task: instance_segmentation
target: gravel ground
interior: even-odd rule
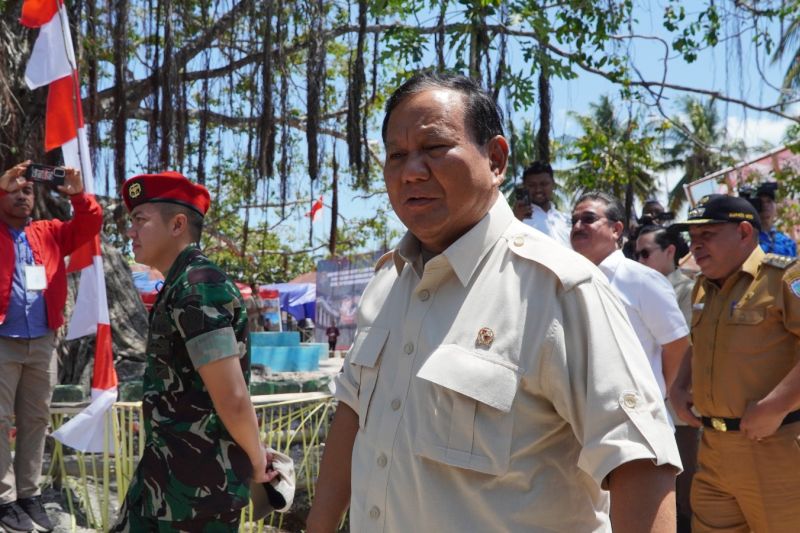
[[[75,517],[76,526],[74,530],[72,525],[73,519],[69,512],[69,507],[63,492],[48,488],[42,492],[42,497],[47,514],[54,526],[54,533],[66,533],[75,532],[82,533],[95,532],[95,529],[85,527],[85,518],[80,516]]]

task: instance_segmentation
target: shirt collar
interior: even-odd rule
[[[461,283],[466,287],[483,258],[495,244],[514,219],[513,213],[502,195],[498,195],[496,202],[478,223],[441,253],[447,261]],[[394,255],[394,262],[399,276],[406,262],[410,265],[421,279],[424,270],[420,242],[411,232],[407,232],[401,240]]]
[[[531,204],[531,207],[534,212],[541,212],[546,215],[550,212],[548,211],[550,210],[546,211],[540,206],[536,204]],[[551,205],[551,209],[552,211],[552,207]]]
[[[30,226],[32,222],[32,218],[30,216],[26,221],[22,229],[17,229],[9,225],[2,221],[0,221],[0,225],[5,226],[10,234],[15,238],[24,232],[26,228]]]
[[[598,266],[598,267],[605,275],[609,282],[612,281],[615,273],[620,264],[626,259],[622,251],[617,249],[606,257]]]
[[[757,245],[749,256],[741,266],[741,271],[745,272],[752,277],[755,277],[766,254],[763,251],[760,246]]]
[[[186,268],[187,263],[197,254],[201,253],[198,247],[194,244],[189,244],[178,255],[165,276],[165,285],[172,281],[174,277],[177,277],[179,273],[183,272]]]
[[[690,279],[682,273],[679,268],[677,268],[671,272],[665,277],[672,282],[676,282],[684,278]]]
[[[549,216],[560,212],[556,209],[555,205],[551,201],[550,205],[550,209],[546,210],[544,210],[541,206],[532,203],[531,206],[533,211],[538,211],[544,213],[544,214]]]
[[[732,279],[740,273],[744,273],[755,279],[766,253],[761,248],[761,247],[757,245],[737,271],[727,278],[728,280]],[[701,273],[697,276],[700,277],[704,286],[716,286],[715,284]],[[727,279],[724,285],[727,284]]]

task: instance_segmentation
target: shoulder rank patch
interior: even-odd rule
[[[789,286],[792,292],[796,297],[800,297],[800,278],[797,278],[789,282]]]
[[[789,266],[796,261],[796,258],[776,254],[772,253],[767,253],[762,261],[762,263],[782,269],[785,269]]]

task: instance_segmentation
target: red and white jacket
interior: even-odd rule
[[[84,193],[69,196],[74,212],[73,218],[66,222],[56,219],[52,220],[34,221],[25,227],[25,233],[36,264],[44,264],[47,281],[47,287],[44,292],[47,314],[48,328],[56,330],[64,323],[63,311],[67,294],[66,268],[63,259],[100,232],[103,220],[102,209],[92,196]],[[0,221],[0,324],[5,321],[10,297],[15,266],[15,246],[7,226],[4,222]]]

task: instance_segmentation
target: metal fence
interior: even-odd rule
[[[144,432],[141,428],[141,402],[118,402],[109,410],[106,431],[110,431],[109,448],[102,453],[81,453],[54,441],[44,482],[64,491],[74,530],[80,517],[83,526],[105,531],[115,522],[117,511],[121,505],[144,446]],[[329,393],[312,392],[251,397],[259,419],[263,440],[271,447],[292,457],[295,462],[297,489],[295,502],[307,506],[313,498],[314,485],[319,469],[321,446],[327,433],[332,413],[333,400]],[[294,524],[285,524],[292,516],[274,512],[262,521],[252,522],[252,506],[242,510],[242,530],[259,532],[273,528],[295,530]],[[82,406],[54,405],[51,411],[53,429],[82,410]]]

